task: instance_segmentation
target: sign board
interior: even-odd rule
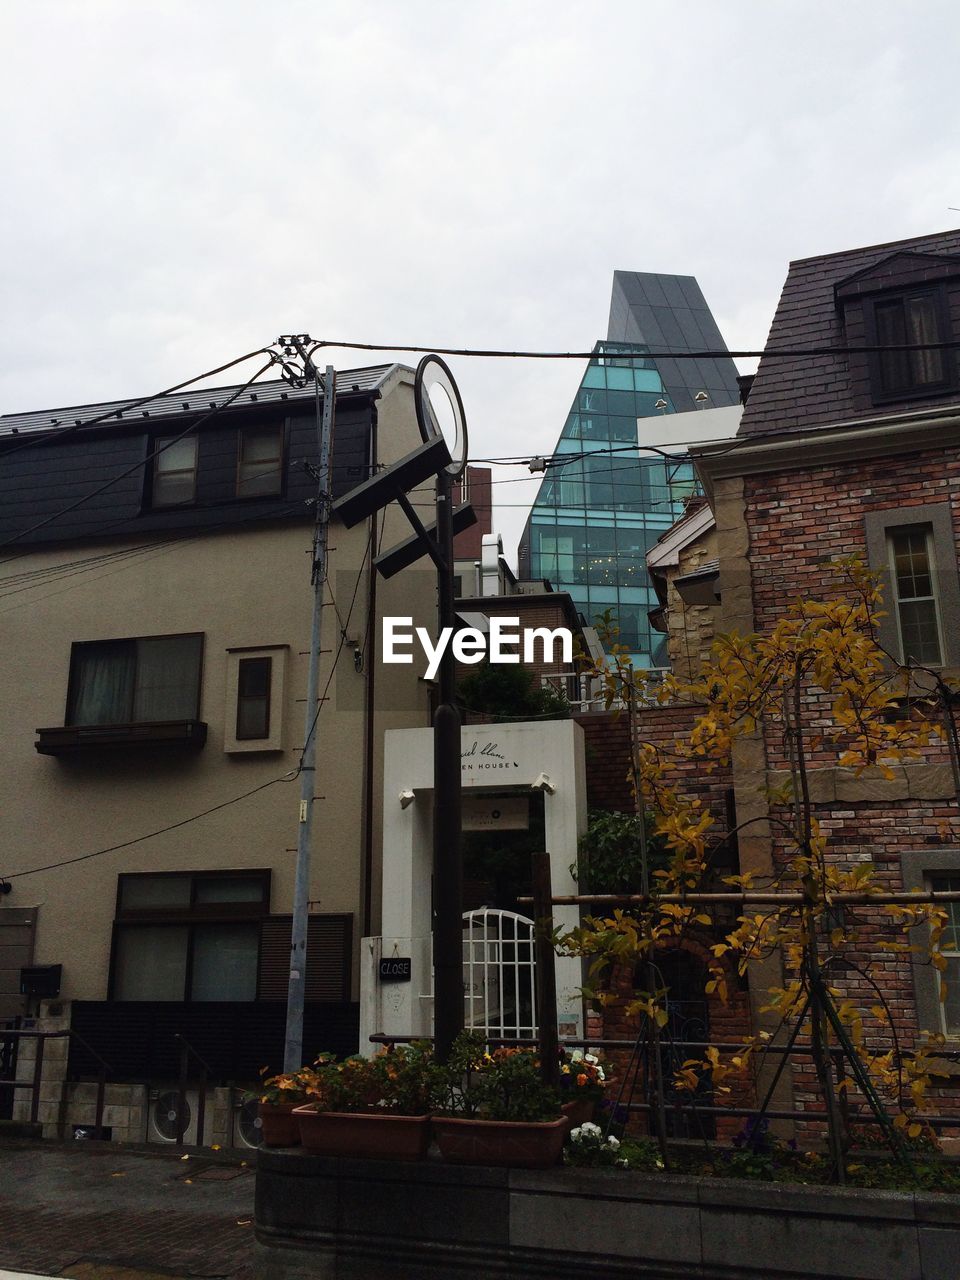
[[[462,802],[462,831],[499,830],[525,830],[529,828],[529,810],[530,804],[528,796],[503,797],[465,796]]]
[[[379,982],[409,982],[411,978],[411,957],[392,956],[385,958],[381,958],[379,962]]]

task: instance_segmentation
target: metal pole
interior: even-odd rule
[[[537,851],[532,856],[535,933],[535,973],[538,1034],[541,1078],[548,1084],[558,1088],[560,1082],[560,1060],[555,965],[553,942],[553,918],[551,904],[551,867],[549,853]]]
[[[317,474],[318,487],[312,575],[314,594],[306,699],[305,739],[300,768],[301,779],[297,854],[294,891],[288,995],[284,1055],[284,1072],[297,1071],[303,1064],[303,1016],[304,1010],[312,815],[315,792],[316,723],[318,718],[319,660],[322,612],[326,573],[326,559],[330,493],[330,459],[335,407],[335,371],[327,365],[323,381],[322,411],[319,373],[309,359],[306,365],[314,374],[318,415],[319,463]]]
[[[433,950],[434,972],[434,1026],[436,1059],[446,1062],[453,1042],[464,1026],[462,898],[460,715],[456,702],[455,662],[452,645],[448,645],[441,662],[439,674],[439,702],[434,717],[434,835],[433,858],[434,880]],[[437,479],[437,510],[436,535],[443,567],[438,573],[438,629],[455,625],[453,570],[452,480],[445,471]]]

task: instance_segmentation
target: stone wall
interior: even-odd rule
[[[449,1165],[436,1161],[408,1164],[323,1158],[294,1151],[263,1151],[257,1161],[255,1280],[436,1280],[574,1276],[655,1280],[722,1276],[742,1280],[956,1280],[960,1243],[960,1198],[645,1175],[614,1170],[557,1169],[539,1172]]]

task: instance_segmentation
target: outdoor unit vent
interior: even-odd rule
[[[239,1147],[256,1148],[260,1146],[262,1135],[262,1123],[258,1113],[259,1102],[255,1099],[240,1103],[235,1110],[234,1145]]]
[[[155,1143],[176,1144],[180,1103],[179,1089],[175,1088],[161,1088],[151,1094],[149,1107],[147,1141]],[[183,1100],[183,1144],[190,1146],[197,1145],[198,1096],[196,1090],[187,1090]]]

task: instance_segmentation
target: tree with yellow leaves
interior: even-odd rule
[[[632,719],[632,775],[639,808],[654,814],[654,833],[670,852],[670,866],[647,877],[638,907],[586,919],[562,940],[567,951],[592,957],[594,978],[614,965],[631,964],[641,978],[626,1011],[644,1015],[653,1040],[667,1021],[667,998],[654,957],[695,926],[709,929],[713,920],[696,898],[709,878],[713,854],[726,837],[701,801],[683,795],[670,774],[676,759],[694,761],[706,773],[729,765],[735,740],[761,731],[780,736],[789,765],[789,783],[770,799],[770,818],[782,852],[773,885],[759,885],[749,873],[724,877],[734,900],[745,904],[733,928],[713,937],[705,989],[725,1000],[728,969],[748,974],[752,960],[780,952],[784,977],[766,1005],[789,1031],[789,1048],[806,1029],[824,1108],[835,1176],[843,1181],[848,1091],[859,1090],[896,1152],[903,1154],[899,1134],[918,1135],[936,1041],[932,1036],[904,1055],[882,989],[866,969],[852,965],[875,995],[867,1010],[831,983],[830,969],[838,958],[866,941],[876,951],[908,958],[921,953],[942,974],[946,962],[937,947],[946,919],[934,902],[890,903],[872,865],[845,866],[831,851],[811,797],[811,755],[829,753],[834,764],[858,775],[870,767],[891,778],[897,766],[945,735],[944,724],[928,719],[910,671],[894,663],[875,639],[882,601],[878,582],[855,558],[837,562],[823,599],[793,601],[770,629],[761,634],[720,636],[708,662],[695,679],[666,678],[657,687],[632,666],[625,650],[613,643],[609,663],[593,671],[605,684],[607,706],[619,706]],[[725,1078],[753,1067],[770,1036],[760,1032],[725,1062],[716,1049],[684,1062],[672,1083],[692,1093],[705,1072],[722,1092]],[[686,702],[697,708],[690,733],[674,745],[674,762],[642,736],[638,706]],[[864,1018],[887,1027],[893,1043],[882,1053],[866,1047]],[[843,924],[833,923],[837,905],[852,898],[871,909],[873,923],[846,909]],[[879,941],[870,935],[879,913],[890,934]],[[831,1059],[837,1050],[849,1071],[835,1079]],[[761,911],[748,904],[760,889],[769,891]],[[918,926],[926,926],[927,944],[916,942]],[[663,1143],[663,1105],[657,1126]],[[774,1082],[788,1059],[783,1053]]]

